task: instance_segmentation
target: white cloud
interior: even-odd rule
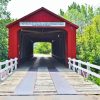
[[[58,14],[59,12],[59,10],[60,8],[66,10],[68,5],[70,5],[73,1],[80,4],[85,4],[86,3],[91,5],[95,7],[99,6],[100,4],[100,0],[13,0],[11,1],[10,1],[8,5],[8,9],[11,13],[11,17],[15,18],[19,18],[24,16],[29,13],[32,12],[37,9],[41,7],[45,7],[50,10]]]

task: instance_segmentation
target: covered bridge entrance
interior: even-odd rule
[[[43,8],[41,8],[18,20],[6,26],[9,30],[9,41],[8,56],[9,58],[13,58],[18,57],[19,61],[24,61],[33,57],[33,46],[35,42],[50,42],[52,45],[52,57],[53,57],[60,61],[64,63],[68,63],[67,62],[68,57],[75,58],[76,56],[76,30],[78,27],[78,26],[64,19],[50,11],[42,7]]]

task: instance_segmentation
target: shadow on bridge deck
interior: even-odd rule
[[[62,67],[68,67],[66,66],[65,65],[54,58],[52,57],[35,57],[27,61],[20,64],[19,63],[19,68],[22,67],[32,67],[30,68],[34,67],[32,68],[45,67],[49,68]]]

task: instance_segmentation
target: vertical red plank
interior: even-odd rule
[[[72,34],[72,41],[73,39],[72,44],[72,58],[76,58],[76,30],[73,26],[72,28],[72,32],[73,36]]]
[[[67,33],[66,38],[66,49],[67,47],[66,54],[66,61],[68,61],[68,57],[75,58],[76,58],[76,29],[73,27],[69,25],[67,25],[67,27],[65,29]]]
[[[18,40],[19,40],[18,37],[18,32],[19,28],[17,27],[13,27],[9,29],[9,38],[8,42],[9,40],[8,53],[8,57],[11,58],[19,57],[18,51],[19,53]]]
[[[8,35],[8,58],[10,58],[12,54],[10,53],[12,53],[11,50],[11,40],[12,36],[11,31],[9,28]]]

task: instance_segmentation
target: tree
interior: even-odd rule
[[[100,7],[95,9],[93,7],[85,5],[81,5],[81,6],[77,4],[74,2],[73,4],[69,6],[67,11],[65,13],[62,9],[62,11],[60,11],[60,15],[66,19],[78,25],[79,27],[77,35],[77,59],[78,59],[82,60],[86,62],[87,61],[91,63],[93,63],[97,65],[100,65]],[[99,85],[100,85],[100,78],[95,78],[97,77],[89,76],[90,80],[91,80]],[[96,73],[100,73],[100,71],[97,70],[92,68],[91,70],[95,71]],[[63,14],[61,13],[63,12]]]
[[[0,21],[0,61],[3,61],[7,59],[8,49],[8,35],[7,32],[8,34],[7,30],[6,25],[11,22],[13,21],[10,19],[3,19],[1,20]]]
[[[92,20],[91,24],[84,28],[84,32],[81,34],[77,34],[77,58],[80,59],[85,60],[83,61],[88,61],[95,64],[100,65],[100,15],[96,15],[98,16],[95,16]]]
[[[10,18],[10,12],[7,11],[7,5],[9,1],[12,1],[10,0],[0,0],[0,19]]]
[[[81,5],[77,4],[74,2],[69,6],[68,5],[68,9],[65,13],[63,10],[60,10],[60,16],[61,16],[70,21],[78,25],[79,27],[78,32],[81,33],[83,32],[83,28],[86,26],[88,26],[91,22],[92,18],[96,15],[99,15],[100,11],[100,8],[95,9],[94,10],[92,6],[85,5]]]
[[[49,54],[51,53],[51,43],[47,42],[38,42],[40,43],[36,43],[34,47],[34,53]]]
[[[7,12],[7,5],[10,0],[0,0],[0,61],[2,61],[6,59],[7,59],[7,51],[8,41],[8,37],[7,32],[6,25],[12,21],[10,18],[10,14],[11,13]]]
[[[95,15],[100,15],[100,7],[98,7],[95,12]]]

